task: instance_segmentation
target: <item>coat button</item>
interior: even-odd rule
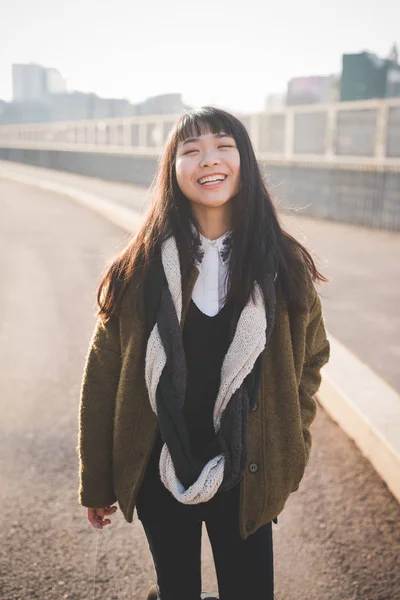
[[[253,407],[252,410],[252,412],[256,411],[258,408],[258,403],[256,402]]]
[[[255,526],[255,522],[252,520],[248,520],[246,523],[246,531],[249,531],[247,532],[254,530]]]
[[[248,468],[251,473],[255,473],[257,472],[259,468],[257,464],[255,463],[250,463]]]

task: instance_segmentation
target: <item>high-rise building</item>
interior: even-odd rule
[[[363,100],[377,98],[394,97],[400,95],[400,66],[398,63],[398,52],[395,44],[387,58],[381,58],[374,54],[366,51],[356,54],[345,54],[342,58],[342,72],[340,88],[340,101],[346,101]]]
[[[65,93],[67,90],[67,86],[66,81],[58,70],[53,68],[46,68],[46,90],[47,94],[54,94]]]
[[[36,102],[44,100],[48,94],[52,94],[65,93],[67,88],[65,79],[62,76],[59,71],[53,68],[46,68],[37,64],[32,63],[28,64],[12,64],[13,102]]]
[[[28,101],[33,102],[40,100],[46,94],[46,76],[45,69],[40,65],[32,63],[28,64],[12,64],[12,71],[13,101],[18,102]]]

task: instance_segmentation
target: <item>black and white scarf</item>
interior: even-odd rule
[[[207,462],[191,454],[189,436],[182,410],[185,399],[187,373],[181,328],[182,306],[182,286],[178,248],[172,235],[162,245],[159,279],[160,290],[152,290],[159,294],[155,320],[148,338],[145,361],[145,379],[152,409],[158,417],[161,434],[164,442],[161,452],[159,469],[162,482],[177,500],[184,504],[196,504],[209,501],[218,491],[230,490],[241,478],[246,464],[247,428],[249,413],[254,404],[260,383],[262,354],[268,343],[274,322],[275,302],[274,278],[268,278],[268,307],[264,303],[263,293],[257,282],[254,286],[254,302],[251,296],[241,313],[234,320],[230,344],[222,365],[220,386],[214,406],[213,421],[220,451]]]

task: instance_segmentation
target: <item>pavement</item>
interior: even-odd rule
[[[3,317],[0,328],[2,403],[1,403],[0,496],[3,505],[4,540],[0,550],[1,571],[0,598],[142,598],[154,579],[151,560],[139,521],[131,526],[131,535],[127,541],[127,526],[118,512],[112,527],[98,535],[88,527],[82,507],[76,505],[76,413],[81,373],[87,345],[94,324],[95,290],[104,262],[126,242],[129,234],[94,212],[93,203],[99,195],[104,200],[126,207],[143,202],[144,190],[24,167],[0,164],[0,270],[3,282],[0,306]],[[308,469],[298,492],[291,496],[274,530],[277,600],[400,600],[400,572],[398,561],[400,506],[369,461],[358,450],[340,426],[329,418],[322,405],[312,429],[314,445]],[[338,349],[348,353],[365,372],[348,371],[344,382],[330,384],[349,412],[349,399],[341,388],[346,380],[373,374],[379,394],[395,393],[392,402],[398,402],[397,392],[337,340]],[[207,536],[203,537],[203,589],[215,589],[212,555]],[[326,297],[323,299],[328,331],[332,331]],[[383,396],[372,396],[367,404],[382,405]],[[391,415],[394,433],[398,432],[397,412]],[[327,387],[335,372],[323,372]],[[69,201],[80,191],[79,205]],[[85,199],[92,201],[89,211],[82,204]],[[119,213],[126,226],[128,213]],[[312,221],[318,234],[321,222]],[[350,269],[352,253],[345,254]],[[17,181],[25,177],[30,186]],[[390,251],[396,251],[396,238]],[[53,192],[50,184],[60,186]]]

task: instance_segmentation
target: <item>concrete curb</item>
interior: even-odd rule
[[[2,171],[0,174],[0,178],[10,179],[17,182],[38,187],[42,189],[52,191],[58,194],[66,196],[74,200],[83,206],[90,209],[104,217],[116,225],[130,232],[134,232],[139,227],[144,215],[121,205],[117,205],[106,198],[99,195],[84,191],[74,187],[67,186],[51,181],[44,179],[39,180],[33,176],[10,172],[6,173]]]
[[[400,503],[400,395],[378,375],[338,341],[333,336],[329,335],[331,347],[331,360],[322,370],[322,383],[316,398],[331,417],[356,444],[362,453],[371,463],[396,498]],[[118,226],[132,233],[140,226],[143,215],[98,195],[33,176],[10,171],[1,172],[0,177],[52,191],[58,194],[65,195],[99,214]]]
[[[331,360],[322,370],[322,380],[317,399],[331,417],[354,442],[379,474],[395,497],[400,503],[400,396],[391,386],[336,339],[329,335],[331,347]]]

